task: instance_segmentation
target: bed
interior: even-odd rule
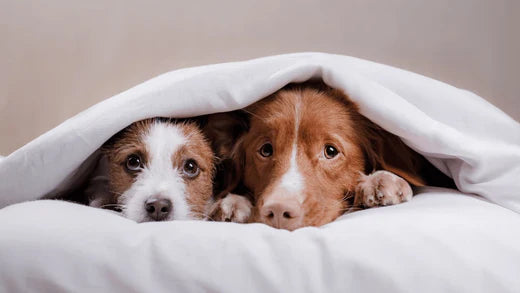
[[[166,73],[104,101],[73,117],[0,161],[0,292],[164,292],[385,292],[520,292],[520,125],[501,111],[473,93],[410,72],[352,57],[319,53],[297,53],[237,62],[184,69]],[[330,86],[344,90],[359,106],[362,114],[400,138],[455,181],[458,190],[431,187],[417,188],[412,202],[350,213],[323,227],[308,227],[291,232],[274,229],[262,224],[245,224],[187,221],[138,224],[110,212],[63,201],[47,199],[73,192],[97,156],[96,150],[112,135],[134,121],[157,116],[188,117],[243,108],[291,82],[301,82],[309,79],[321,79]]]

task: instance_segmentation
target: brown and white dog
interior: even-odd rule
[[[241,111],[211,115],[205,131],[213,143],[218,155],[227,160],[228,170],[233,170],[235,176],[228,180],[228,191],[245,195],[253,204],[254,208],[245,204],[246,198],[231,194],[219,201],[211,216],[219,220],[244,221],[244,214],[251,215],[246,221],[264,223],[277,228],[292,230],[306,226],[318,226],[331,222],[347,210],[395,204],[410,200],[413,194],[410,184],[417,186],[428,184],[450,186],[450,180],[422,157],[408,147],[397,137],[385,131],[360,114],[356,105],[342,92],[328,87],[321,83],[307,83],[290,85]]]
[[[90,206],[120,210],[124,216],[137,222],[200,219],[205,219],[208,211],[213,202],[214,153],[198,125],[193,122],[179,121],[163,118],[156,118],[140,121],[132,124],[114,136],[101,148],[102,156],[85,192]]]

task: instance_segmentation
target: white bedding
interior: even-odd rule
[[[315,53],[301,53],[173,71],[153,79],[90,108],[33,141],[0,161],[0,207],[7,207],[0,210],[0,291],[76,292],[80,291],[127,292],[138,291],[301,292],[350,291],[359,292],[520,292],[520,125],[502,112],[474,94],[419,75],[352,57]],[[77,178],[78,168],[112,135],[134,121],[155,116],[186,117],[241,108],[275,91],[291,81],[303,81],[312,77],[321,78],[331,86],[342,89],[359,104],[362,114],[398,136],[447,174],[453,177],[460,192],[425,188],[410,203],[353,213],[323,228],[306,228],[293,232],[279,231],[260,224],[248,225],[201,222],[176,222],[137,224],[105,211],[58,201],[31,201],[48,194],[67,192]]]
[[[139,224],[105,211],[58,201],[29,202],[11,206],[0,212],[0,234],[4,238],[0,243],[0,292],[286,292],[520,292],[520,238],[518,232],[520,217],[516,213],[478,198],[449,191],[433,189],[419,195],[411,202],[395,206],[362,211],[347,215],[333,223],[321,228],[306,228],[291,232],[276,230],[260,224],[245,225],[209,222],[171,222]]]

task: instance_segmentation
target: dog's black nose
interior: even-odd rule
[[[166,219],[170,213],[172,209],[172,204],[170,200],[169,199],[153,198],[149,198],[145,203],[145,209],[148,215],[152,220],[157,221],[162,221]]]

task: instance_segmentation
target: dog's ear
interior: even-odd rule
[[[234,111],[232,112],[220,113],[208,115],[205,119],[205,123],[202,127],[203,134],[210,140],[213,150],[218,157],[224,159],[233,157],[232,156],[235,146],[243,134],[245,134],[249,128],[248,123],[248,117],[241,111]]]
[[[408,147],[396,136],[386,131],[359,113],[359,108],[349,97],[340,90],[329,88],[321,88],[329,95],[344,103],[350,114],[356,132],[357,140],[360,144],[365,157],[365,171],[367,174],[377,170],[386,170],[400,176],[413,185],[418,186],[422,186],[426,185],[426,181],[422,175],[421,170],[426,159]]]
[[[365,155],[366,161],[365,171],[368,173],[378,170],[387,170],[403,178],[413,185],[418,186],[422,186],[426,185],[426,180],[421,172],[426,163],[426,159],[411,149],[396,136],[386,131],[363,116],[361,125],[363,125],[360,137],[361,145]]]
[[[212,114],[205,117],[204,125],[202,126],[202,130],[207,139],[211,142],[212,148],[217,158],[217,162],[214,189],[214,193],[217,198],[224,196],[228,193],[236,190],[242,180],[243,162],[243,153],[241,149],[242,136],[248,131],[249,125],[247,115],[241,111],[234,111],[232,112]]]

